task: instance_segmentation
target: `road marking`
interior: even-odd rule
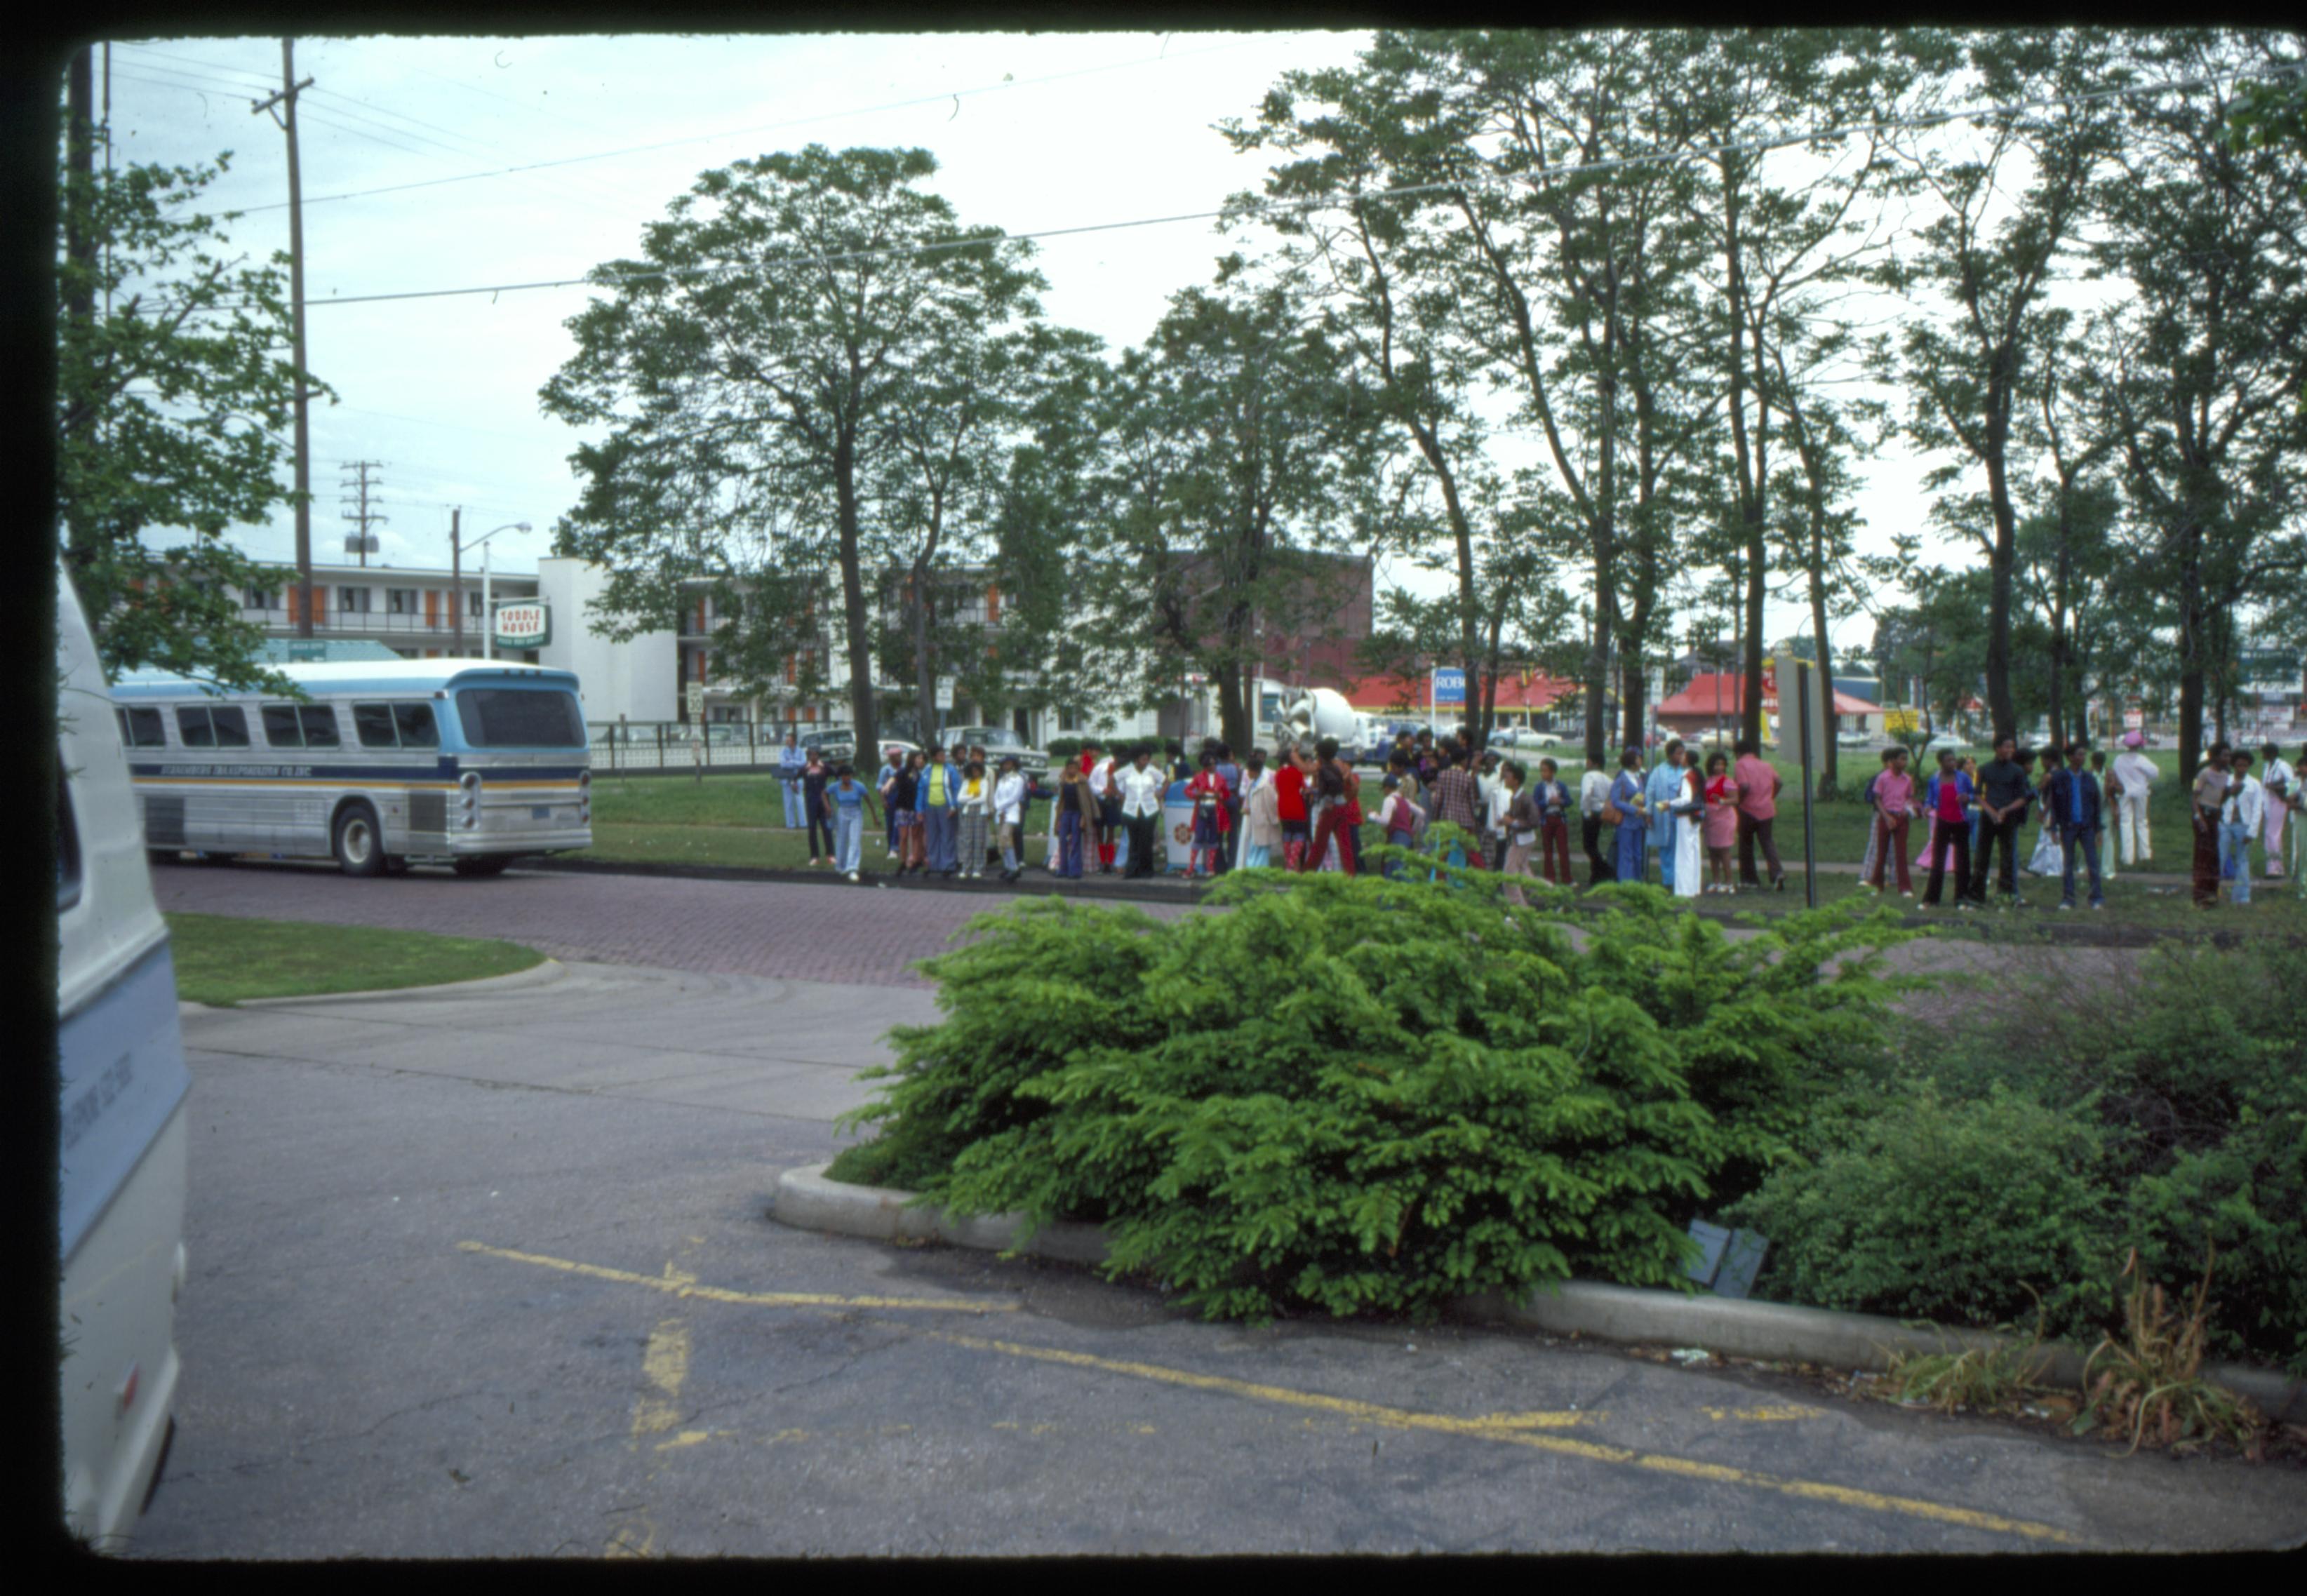
[[[1468,1418],[1400,1408],[1136,1361],[927,1329],[920,1333],[952,1345],[1317,1412],[1385,1428],[1469,1437],[1597,1463],[1608,1463],[2059,1544],[2072,1544],[2075,1537],[2055,1526],[1937,1502],[1788,1477],[1543,1432],[1592,1421],[1599,1414],[1569,1412],[1498,1413]],[[459,1242],[459,1249],[692,1298],[744,1305],[939,1309],[978,1313],[1016,1310],[1017,1304],[794,1293],[749,1293],[702,1286],[669,1263],[662,1278],[467,1241]],[[670,1373],[674,1394],[686,1370],[687,1343],[683,1331],[677,1355],[654,1335],[643,1368],[662,1389]],[[1792,1419],[1817,1411],[1788,1408],[1703,1409],[1711,1417]],[[637,1546],[622,1528],[609,1548],[610,1556],[648,1556],[656,1534],[644,1514],[639,1526],[647,1532]],[[785,1431],[770,1441],[807,1438],[808,1431]],[[645,1409],[637,1403],[634,1435],[638,1442]]]
[[[464,1240],[457,1244],[460,1250],[555,1269],[566,1273],[647,1287],[675,1296],[743,1305],[783,1307],[818,1307],[945,1311],[980,1314],[1017,1311],[1019,1306],[1016,1301],[898,1298],[791,1292],[744,1292],[698,1284],[695,1276],[679,1273],[668,1263],[666,1276],[659,1277]]]
[[[685,1324],[676,1317],[661,1321],[651,1334],[643,1353],[642,1370],[648,1386],[635,1402],[628,1449],[637,1452],[644,1437],[673,1429],[682,1418],[676,1400],[687,1374],[691,1343]],[[649,1507],[646,1504],[633,1510],[613,1532],[603,1555],[608,1558],[646,1557],[653,1552],[657,1532]],[[653,1486],[656,1472],[653,1467],[643,1487]],[[668,1262],[667,1277],[675,1274],[672,1264]]]
[[[1472,1419],[1418,1412],[1133,1361],[929,1330],[925,1334],[949,1344],[1285,1405],[1322,1411],[1389,1428],[1467,1436],[1595,1462],[1629,1466],[1687,1478],[1777,1492],[1784,1495],[2058,1543],[2071,1543],[2074,1538],[2055,1526],[1920,1499],[1797,1479],[1541,1433],[1506,1421],[1529,1415],[1498,1415]]]
[[[1800,1405],[1781,1405],[1736,1409],[1704,1406],[1700,1411],[1711,1419],[1720,1421],[1771,1422],[1796,1421],[1822,1416],[1825,1410]]]

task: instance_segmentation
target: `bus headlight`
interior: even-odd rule
[[[459,777],[459,816],[460,828],[467,829],[476,828],[478,823],[481,784],[480,773],[467,770]]]

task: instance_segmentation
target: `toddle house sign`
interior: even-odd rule
[[[494,641],[498,648],[534,650],[550,641],[549,606],[541,601],[520,601],[500,604],[495,610]]]

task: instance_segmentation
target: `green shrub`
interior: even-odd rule
[[[2089,1106],[2056,1110],[1997,1085],[1980,1099],[1949,1101],[1928,1079],[1867,1112],[1831,1120],[1838,1133],[1813,1159],[1776,1169],[1733,1212],[1737,1222],[1762,1231],[1774,1244],[1765,1283],[1775,1296],[1815,1306],[1988,1326],[2031,1316],[2037,1292],[2054,1332],[2100,1322],[2114,1307],[2110,1202],[2101,1184],[2104,1136]]]
[[[1997,1079],[2060,1110],[2089,1108],[2106,1135],[2100,1178],[2120,1234],[2106,1260],[2109,1293],[2125,1248],[2136,1247],[2148,1278],[2190,1279],[2216,1248],[2211,1347],[2216,1353],[2273,1359],[2307,1376],[2307,949],[2264,942],[2226,951],[2197,946],[2157,949],[2142,961],[2135,977],[2112,981],[2058,958],[2020,981],[1991,1029],[1925,1039],[1921,1061],[1950,1094],[1977,1096]],[[2111,1309],[2099,1329],[2117,1328]]]
[[[1889,991],[1874,958],[1904,934],[1856,907],[1790,917],[1738,944],[1647,887],[1609,888],[1608,914],[1582,921],[1583,949],[1544,906],[1502,914],[1494,877],[1450,871],[1441,884],[1257,871],[1226,878],[1210,895],[1229,912],[1171,921],[1048,899],[980,919],[980,940],[929,962],[948,1019],[901,1034],[883,1101],[853,1119],[880,1121],[902,1182],[958,1211],[1106,1219],[1113,1237],[1107,1271],[1155,1276],[1209,1315],[1256,1317],[1289,1309],[1433,1314],[1451,1296],[1587,1275],[1640,1284],[1678,1284],[1690,1214],[1788,1154],[1803,1104],[1827,1092],[1867,1031],[1886,1025]]]

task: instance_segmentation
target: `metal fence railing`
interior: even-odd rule
[[[742,722],[619,722],[587,724],[592,768],[597,774],[621,771],[776,770],[785,734],[794,731],[805,740],[812,733],[832,730],[821,725]]]

